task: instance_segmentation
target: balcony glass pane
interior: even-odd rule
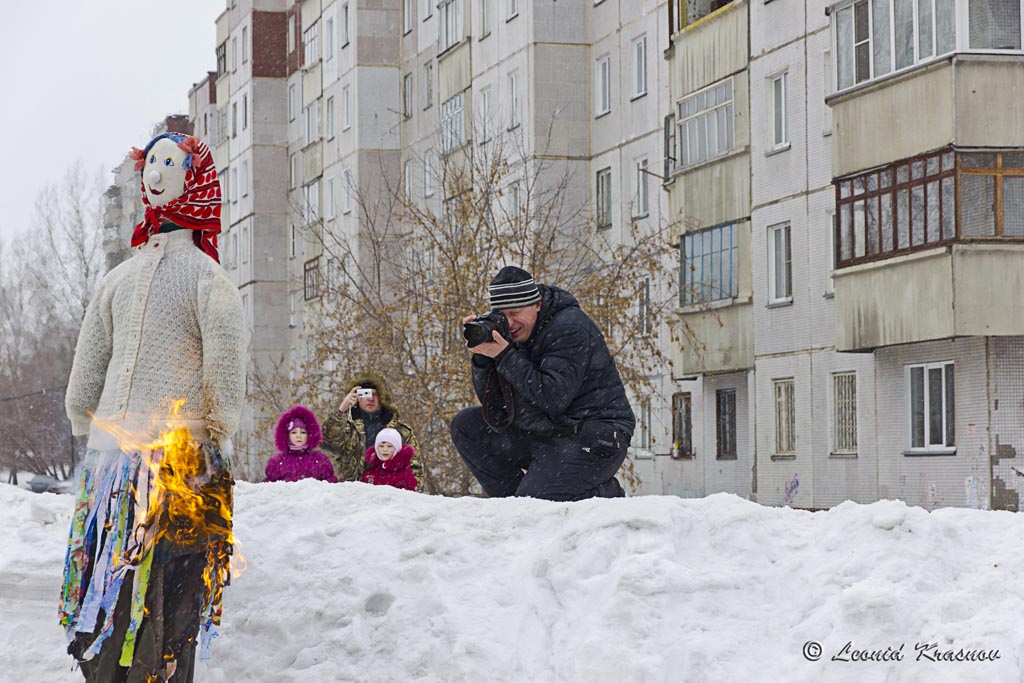
[[[955,402],[954,379],[954,365],[950,364],[945,366],[944,370],[945,374],[945,398],[946,446],[954,446],[956,442],[955,435]]]
[[[955,0],[936,0],[936,54],[940,55],[955,50]]]
[[[904,189],[897,192],[897,200],[896,204],[897,218],[897,249],[904,249],[910,247],[909,228],[909,195],[908,190]]]
[[[878,218],[878,198],[872,198],[867,201],[867,251],[868,255],[876,255],[879,251]]]
[[[919,246],[924,244],[924,229],[925,221],[924,210],[925,206],[924,197],[924,186],[916,186],[912,188],[911,199],[912,246]]]
[[[991,169],[996,167],[995,153],[977,153],[975,154],[961,154],[961,167],[974,169],[979,168],[987,168]]]
[[[874,76],[878,77],[889,73],[892,69],[891,63],[890,8],[889,0],[872,0],[872,37]]]
[[[924,367],[912,367],[910,372],[911,416],[911,447],[920,448],[925,446],[924,393]]]
[[[850,87],[854,84],[853,69],[853,7],[848,7],[837,12],[836,21],[836,29],[837,51],[836,59],[837,63],[837,85],[840,90]]]
[[[969,48],[974,49],[999,49],[1016,50],[1021,48],[1020,23],[1020,0],[969,0],[968,9]]]
[[[942,220],[942,239],[949,239],[954,237],[956,216],[955,205],[955,178],[946,178],[941,181]]]
[[[865,214],[865,204],[862,200],[854,204],[853,218],[854,220],[854,256],[858,258],[865,256],[865,225],[866,221]]]
[[[932,181],[927,184],[926,189],[926,242],[935,242],[941,240],[940,229],[940,218],[939,211],[940,204],[939,181]]]
[[[1016,176],[1005,176],[1003,180],[1003,235],[1018,237],[1024,236],[1024,177]]]
[[[943,368],[930,368],[928,372],[928,399],[929,445],[942,445],[944,437],[943,422],[943,401],[944,395],[942,383],[943,375]]]
[[[880,200],[881,236],[881,244],[880,248],[883,253],[892,251],[893,247],[893,235],[892,206],[891,195],[883,195]]]
[[[839,255],[842,262],[850,259],[852,255],[851,242],[852,216],[852,205],[845,205],[840,207],[840,229],[839,233],[840,242]]]
[[[995,232],[995,209],[994,205],[995,191],[995,178],[991,176],[966,175],[961,177],[962,189],[961,196],[962,204],[961,209],[962,223],[961,228],[963,237],[978,237],[993,236]]]
[[[918,12],[919,16],[918,25],[918,60],[922,60],[933,55],[933,11],[932,0],[918,0]]]
[[[894,0],[895,16],[895,60],[897,69],[908,67],[914,63],[914,48],[913,39],[914,33],[913,0]]]
[[[1003,168],[1020,168],[1024,169],[1024,154],[1014,153],[1004,153],[1002,158],[1003,162]]]

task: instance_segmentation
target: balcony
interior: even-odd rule
[[[837,216],[835,231],[835,291],[838,349],[845,351],[865,351],[884,346],[960,336],[1024,335],[1024,309],[1018,295],[1024,282],[1024,149],[976,151],[951,146],[836,180]]]

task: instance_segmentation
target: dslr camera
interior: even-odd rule
[[[468,348],[472,348],[480,344],[493,341],[492,333],[496,330],[505,339],[511,341],[508,318],[500,310],[493,310],[487,313],[476,316],[475,320],[464,324],[464,336]]]

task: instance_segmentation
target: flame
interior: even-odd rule
[[[187,399],[173,401],[162,427],[157,427],[160,417],[152,418],[148,427],[137,433],[93,415],[93,422],[100,429],[112,435],[124,453],[138,453],[146,470],[141,465],[134,495],[138,511],[144,512],[134,525],[133,537],[123,556],[114,561],[119,565],[138,566],[146,554],[164,538],[177,548],[196,546],[196,552],[205,549],[207,555],[203,578],[206,590],[205,605],[220,606],[223,588],[245,571],[246,560],[237,550],[232,521],[233,481],[214,450],[195,441],[181,417],[181,410]],[[212,615],[213,624],[220,625],[220,611],[218,606]]]

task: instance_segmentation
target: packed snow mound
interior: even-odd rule
[[[1010,513],[952,509],[930,512],[889,501],[866,505],[847,503],[822,513],[764,507],[724,493],[700,499],[649,497],[564,504],[525,499],[448,499],[359,484],[307,482],[237,485],[236,531],[247,568],[226,591],[222,634],[214,643],[212,665],[199,664],[196,681],[509,682],[890,681],[1020,681],[1024,675],[1024,517]],[[81,681],[67,654],[56,611],[72,497],[28,492],[0,484],[0,681]],[[889,661],[852,661],[869,655]],[[941,661],[949,657],[985,661]]]

